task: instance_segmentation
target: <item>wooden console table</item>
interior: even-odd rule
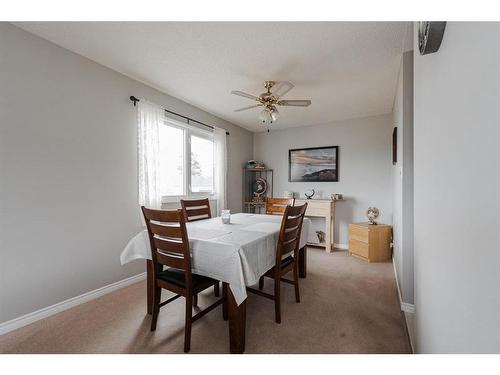
[[[308,205],[305,216],[316,217],[320,217],[325,218],[325,234],[326,234],[324,243],[308,243],[308,245],[325,247],[326,252],[331,252],[334,246],[334,229],[335,207],[335,201],[331,200],[313,199],[295,199],[295,205],[302,205],[306,202]]]

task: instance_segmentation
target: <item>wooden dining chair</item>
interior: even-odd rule
[[[211,212],[210,206],[208,198],[204,199],[192,200],[180,200],[181,205],[182,209],[186,222],[190,222],[200,220],[208,219],[212,217]],[[214,294],[217,298],[220,293],[219,284],[218,282],[214,287]]]
[[[281,323],[281,301],[280,293],[281,281],[295,285],[295,293],[296,303],[300,302],[298,278],[298,256],[301,232],[307,204],[300,206],[286,206],[281,225],[276,254],[275,266],[266,272],[259,280],[259,290],[251,288],[247,288],[248,291],[275,301],[275,317],[276,323]],[[268,277],[274,279],[274,295],[269,294],[262,291],[264,284],[264,277]],[[293,270],[293,281],[282,277]]]
[[[218,280],[192,273],[191,268],[191,258],[187,233],[185,223],[185,218],[182,210],[155,210],[141,207],[149,235],[153,267],[153,306],[151,326],[151,331],[155,331],[160,308],[182,296],[186,298],[184,352],[190,351],[191,331],[192,323],[221,304],[226,303],[226,295],[205,309],[193,316],[192,312],[193,306],[197,304],[197,295],[204,290],[219,283]],[[160,303],[162,289],[166,289],[177,294],[173,297]],[[224,306],[222,317],[226,318],[226,306]],[[164,271],[163,266],[168,266]]]
[[[285,211],[285,209],[288,205],[293,206],[294,204],[294,198],[278,198],[266,197],[265,202],[266,210],[266,214],[277,215],[283,215]]]
[[[211,211],[209,201],[207,197],[206,199],[188,200],[180,200],[185,219],[188,222],[199,220],[207,219],[211,218]]]

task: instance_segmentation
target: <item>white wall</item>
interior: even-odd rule
[[[381,212],[379,222],[392,224],[392,115],[384,115],[373,117],[337,122],[326,125],[312,126],[258,133],[254,134],[254,156],[256,160],[262,161],[274,170],[274,196],[282,196],[285,190],[293,191],[302,195],[305,190],[312,188],[321,191],[323,198],[329,199],[331,193],[340,192],[346,200],[336,204],[335,243],[348,245],[348,223],[360,221],[367,221],[365,213],[368,206],[377,206]],[[328,146],[339,145],[339,182],[304,183],[300,182],[288,182],[288,150],[294,148]]]
[[[414,59],[415,76],[414,111],[415,281],[415,293],[417,336],[417,351],[423,353],[482,353],[500,352],[500,107],[500,23],[451,23],[447,24],[441,48],[437,53],[423,56],[416,52]]]
[[[397,128],[397,163],[393,167],[393,206],[394,210],[393,231],[393,256],[401,297],[401,301],[405,304],[413,305],[414,301],[413,226],[413,134],[413,51],[408,51],[403,54],[393,112],[393,123]],[[403,305],[404,310],[413,307]]]
[[[130,95],[147,98],[172,110],[229,130],[228,203],[233,212],[241,210],[242,165],[253,156],[253,135],[245,130],[153,89],[6,23],[0,23],[0,260],[0,323],[144,271],[144,262],[137,262],[121,267],[118,256],[129,239],[141,229],[140,212],[137,203],[136,162],[136,111],[129,99]]]

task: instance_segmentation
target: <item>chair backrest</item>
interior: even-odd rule
[[[181,209],[175,210],[161,210],[149,209],[142,206],[141,208],[144,216],[149,236],[150,242],[154,273],[155,278],[158,271],[162,268],[161,264],[185,271],[186,279],[191,278],[191,266],[189,245],[184,216]]]
[[[294,205],[294,198],[276,198],[266,197],[266,214],[274,214],[283,215],[287,206],[289,205],[292,206]]]
[[[208,198],[204,199],[192,200],[180,200],[185,219],[187,222],[206,219],[211,218],[211,213],[210,206]]]
[[[276,257],[276,265],[280,265],[282,257],[293,252],[295,259],[298,259],[298,252],[300,244],[300,239],[303,221],[307,206],[306,202],[303,206],[287,206],[283,215],[277,248]],[[279,270],[278,266],[275,270]]]

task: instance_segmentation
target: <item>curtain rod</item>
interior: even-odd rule
[[[198,123],[209,128],[214,129],[214,127],[210,125],[208,125],[204,123],[188,117],[169,110],[163,108],[164,111],[174,115],[178,116],[187,120],[188,120],[188,125],[190,121]],[[129,98],[134,104],[134,106],[141,100],[134,96],[130,96]],[[226,130],[226,135],[230,135],[231,134],[227,131]]]

